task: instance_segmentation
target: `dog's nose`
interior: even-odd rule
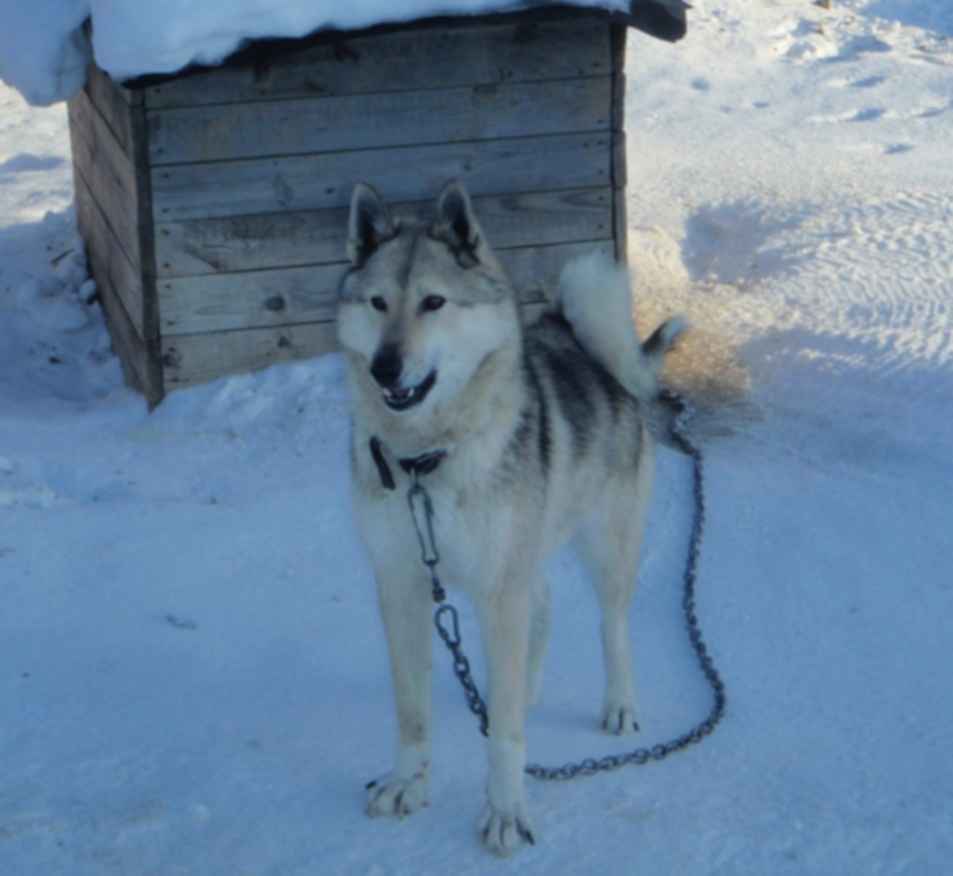
[[[376,382],[383,388],[390,388],[395,386],[399,380],[402,369],[402,360],[396,345],[386,345],[380,349],[374,357],[371,366],[371,373]]]

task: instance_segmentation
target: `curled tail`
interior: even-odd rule
[[[630,277],[627,269],[598,252],[568,262],[560,277],[558,299],[563,315],[571,325],[580,344],[634,396],[644,403],[655,400],[659,391],[658,377],[665,355],[686,327],[684,320],[678,317],[667,320],[658,327],[643,344],[639,339],[633,321]]]

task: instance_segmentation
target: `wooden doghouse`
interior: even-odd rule
[[[625,23],[601,13],[566,10],[438,20],[254,46],[220,67],[120,87],[94,67],[85,90],[69,102],[78,218],[113,340],[129,381],[154,404],[173,388],[333,349],[336,290],[344,262],[347,205],[354,183],[367,180],[402,211],[428,207],[444,182],[457,176],[466,182],[491,243],[497,248],[526,306],[538,305],[568,258],[594,248],[625,258],[623,102]]]

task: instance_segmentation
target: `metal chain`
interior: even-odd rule
[[[433,523],[434,513],[432,502],[428,493],[420,482],[417,467],[410,470],[411,484],[407,498],[421,551],[421,560],[430,572],[433,602],[439,605],[434,615],[434,623],[440,637],[452,655],[454,671],[463,689],[469,708],[479,718],[481,734],[488,736],[488,710],[471,675],[469,661],[462,650],[462,638],[460,634],[458,612],[453,605],[445,602],[446,594],[437,574],[436,567],[440,559],[435,540]]]
[[[469,662],[462,650],[457,609],[452,604],[443,604],[435,612],[434,623],[441,638],[453,657],[453,669],[462,687],[469,708],[480,720],[480,731],[484,736],[488,736],[489,719],[487,707],[472,678]],[[447,627],[448,620],[451,626]]]
[[[713,704],[707,716],[688,731],[667,741],[648,747],[640,747],[626,753],[582,760],[555,767],[530,764],[525,767],[525,773],[539,780],[558,781],[614,770],[624,766],[660,761],[710,735],[722,718],[726,707],[725,686],[703,639],[696,611],[696,594],[697,570],[704,531],[706,508],[704,488],[704,460],[701,452],[686,435],[684,429],[687,407],[683,399],[673,392],[664,391],[660,398],[677,412],[671,430],[671,439],[693,462],[694,515],[683,582],[682,608],[690,642],[713,695]],[[434,615],[434,622],[439,635],[453,657],[453,669],[463,689],[469,708],[480,719],[480,732],[488,736],[488,715],[487,708],[471,675],[469,662],[462,650],[457,609],[449,603],[443,604],[446,595],[435,572],[439,557],[434,538],[433,507],[425,488],[420,484],[416,472],[412,472],[412,485],[407,495],[424,562],[430,572],[434,600],[439,606]]]
[[[412,469],[411,474],[411,485],[407,497],[421,551],[421,560],[430,572],[433,601],[438,604],[443,602],[446,595],[436,571],[440,558],[436,545],[433,523],[434,514],[432,502],[425,488],[420,484],[417,469]]]
[[[706,510],[704,487],[704,462],[702,453],[688,438],[684,430],[684,420],[687,415],[687,407],[682,398],[671,392],[665,391],[661,400],[674,408],[676,413],[671,432],[672,441],[693,460],[693,480],[694,514],[683,583],[682,607],[690,642],[713,695],[713,704],[706,718],[681,735],[650,747],[641,747],[623,754],[606,756],[598,759],[591,758],[557,767],[549,767],[532,764],[526,766],[525,771],[534,778],[553,781],[569,779],[665,759],[672,754],[700,741],[712,733],[723,716],[726,705],[725,687],[703,639],[696,611],[696,591],[697,571],[704,529]]]

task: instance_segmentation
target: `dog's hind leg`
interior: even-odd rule
[[[388,815],[405,816],[426,805],[428,801],[431,750],[430,727],[432,654],[430,621],[431,595],[416,573],[408,579],[393,572],[377,569],[379,604],[388,643],[398,724],[396,764],[391,772],[368,785],[367,813],[372,816]]]
[[[584,559],[590,567],[601,609],[601,634],[606,677],[605,693],[602,714],[602,727],[609,733],[622,735],[638,729],[636,715],[630,639],[629,610],[636,583],[639,555],[651,487],[653,465],[651,441],[644,430],[638,471],[632,477],[617,480],[607,489],[600,506],[582,529],[580,543]]]

